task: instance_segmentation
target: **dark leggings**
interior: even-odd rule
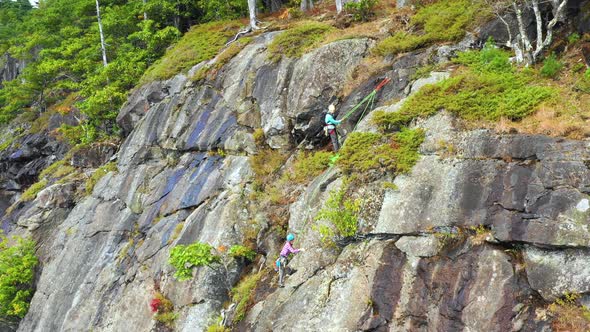
[[[334,151],[338,151],[340,147],[339,144],[338,139],[338,135],[335,129],[330,131],[330,136],[333,146]]]

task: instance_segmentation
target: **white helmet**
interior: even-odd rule
[[[330,104],[328,108],[329,112],[333,112],[335,111],[335,107],[334,104]]]

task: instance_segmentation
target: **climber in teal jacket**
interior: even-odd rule
[[[339,149],[338,135],[335,127],[341,123],[341,121],[335,119],[333,115],[335,111],[335,107],[332,103],[328,108],[328,111],[325,117],[325,127],[330,136],[333,146],[334,151],[338,151]]]

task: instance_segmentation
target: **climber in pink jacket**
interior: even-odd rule
[[[276,266],[275,270],[279,270],[279,287],[284,287],[284,279],[285,269],[288,263],[288,258],[289,254],[295,254],[305,250],[302,248],[298,249],[294,249],[292,245],[294,238],[294,234],[288,234],[287,239],[280,253],[280,257],[276,260]]]

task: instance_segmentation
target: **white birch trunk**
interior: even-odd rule
[[[143,0],[144,9],[143,13],[144,21],[147,21],[148,18],[147,13],[145,10],[146,4],[147,4],[147,0]]]
[[[250,22],[250,28],[253,30],[259,29],[256,23],[256,0],[247,0],[248,2],[248,6]]]
[[[343,5],[342,0],[336,0],[336,5],[337,13],[340,14],[343,8]]]
[[[96,4],[97,18],[99,27],[99,31],[101,42],[102,56],[104,68],[108,65],[106,53],[106,48],[103,30],[100,13],[99,1],[97,0],[96,0]]]

